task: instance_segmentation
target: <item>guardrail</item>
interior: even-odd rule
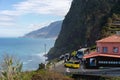
[[[112,76],[112,77],[116,76],[120,76],[120,68],[113,68],[109,69],[104,69],[96,71],[91,71],[93,70],[89,71],[84,71],[78,72],[80,71],[76,72],[66,72],[63,74],[72,75],[88,75],[101,76]]]

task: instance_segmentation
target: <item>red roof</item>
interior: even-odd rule
[[[91,53],[86,55],[82,58],[88,58],[100,56],[109,57],[120,58],[120,54],[116,55],[118,54],[115,55],[106,53],[101,53],[93,52]]]
[[[103,39],[96,41],[99,42],[120,42],[120,35],[113,35],[106,38],[103,38]]]

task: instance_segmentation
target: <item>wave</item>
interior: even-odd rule
[[[41,53],[33,54],[33,55],[41,57],[44,57],[45,58],[44,54],[45,55],[44,51],[43,53]]]
[[[28,60],[28,62],[34,61],[32,60]]]
[[[32,60],[23,61],[23,65],[30,64],[28,63],[33,61],[34,60],[30,59]]]
[[[23,62],[23,66],[24,65],[28,64],[28,62]]]

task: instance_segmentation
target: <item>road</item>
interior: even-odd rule
[[[51,69],[53,70],[61,73],[65,73],[78,74],[82,74],[83,76],[83,74],[87,75],[91,75],[104,76],[120,76],[120,68],[119,67],[117,68],[110,68],[96,69],[83,69],[82,66],[78,69],[76,69],[68,68],[64,67],[64,63],[62,61],[61,63],[56,65]]]

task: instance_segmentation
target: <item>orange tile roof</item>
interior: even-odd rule
[[[83,58],[87,58],[94,57],[98,56],[98,53],[94,52],[91,52],[91,53],[84,56]]]
[[[96,41],[97,42],[120,42],[120,35],[113,35],[111,36],[110,36],[106,38],[104,38],[100,40]]]
[[[116,55],[105,53],[101,53],[93,52],[91,53],[86,55],[82,58],[88,58],[100,56],[109,57],[120,58],[120,54]]]

